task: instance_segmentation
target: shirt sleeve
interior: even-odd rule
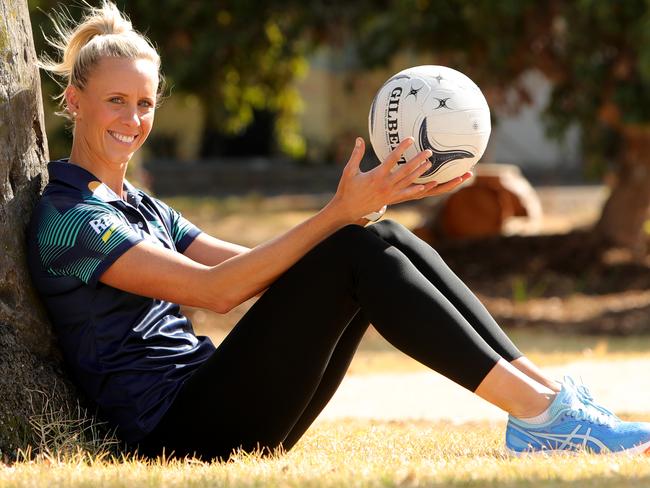
[[[167,216],[167,222],[169,231],[177,251],[183,253],[193,241],[202,231],[198,227],[182,216],[182,214],[165,203],[158,199],[154,199],[156,204],[161,208]]]
[[[37,234],[38,248],[42,266],[46,273],[55,276],[66,276],[75,277],[87,284],[95,286],[103,272],[125,252],[143,239],[120,215],[118,211],[108,205],[80,203],[65,210],[58,209],[53,205],[46,205],[41,214]]]

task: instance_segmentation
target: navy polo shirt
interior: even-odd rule
[[[97,403],[101,415],[114,427],[121,438],[129,442],[138,441],[154,428],[170,405],[185,380],[211,355],[215,348],[209,338],[195,335],[189,319],[182,315],[177,304],[128,293],[99,282],[102,273],[119,257],[134,245],[145,240],[182,254],[201,231],[168,206],[125,181],[126,202],[88,171],[65,160],[50,162],[48,168],[50,180],[32,216],[28,240],[28,260],[32,279],[46,307],[70,370],[76,382],[89,397]]]

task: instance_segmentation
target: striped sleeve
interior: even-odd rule
[[[164,210],[168,220],[166,223],[177,251],[183,253],[197,236],[202,232],[199,228],[181,215],[182,214],[160,200],[154,199],[155,203]]]
[[[80,203],[61,211],[53,205],[47,203],[42,207],[37,233],[37,244],[42,267],[48,274],[55,276],[68,276],[75,277],[87,284],[95,285],[103,272],[124,252],[143,239],[120,217],[119,213],[109,205],[101,203]]]

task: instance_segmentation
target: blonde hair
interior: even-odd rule
[[[87,11],[82,20],[76,25],[67,11],[63,10],[50,15],[55,31],[55,38],[45,37],[46,41],[59,52],[61,58],[58,62],[46,57],[40,61],[40,67],[56,77],[61,78],[64,82],[57,81],[64,89],[57,97],[63,110],[57,114],[73,120],[65,104],[65,88],[70,85],[83,90],[93,69],[102,58],[108,57],[132,59],[146,59],[152,61],[158,70],[159,80],[158,100],[160,98],[164,80],[160,70],[160,57],[153,45],[145,36],[134,30],[130,21],[111,1],[103,0],[100,7],[92,7],[86,3]]]

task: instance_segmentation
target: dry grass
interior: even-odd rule
[[[252,455],[240,455],[227,463],[202,463],[190,460],[146,462],[132,459],[95,459],[79,456],[63,460],[47,458],[0,468],[0,484],[3,488],[43,486],[52,487],[131,487],[135,486],[194,487],[222,486],[237,487],[269,486],[290,487],[316,486],[320,487],[461,486],[504,486],[508,487],[557,486],[646,487],[650,481],[650,465],[645,457],[578,455],[531,456],[517,459],[507,457],[502,450],[503,427],[486,423],[458,426],[442,423],[406,422],[340,421],[333,423],[320,423],[289,453],[268,458]]]

